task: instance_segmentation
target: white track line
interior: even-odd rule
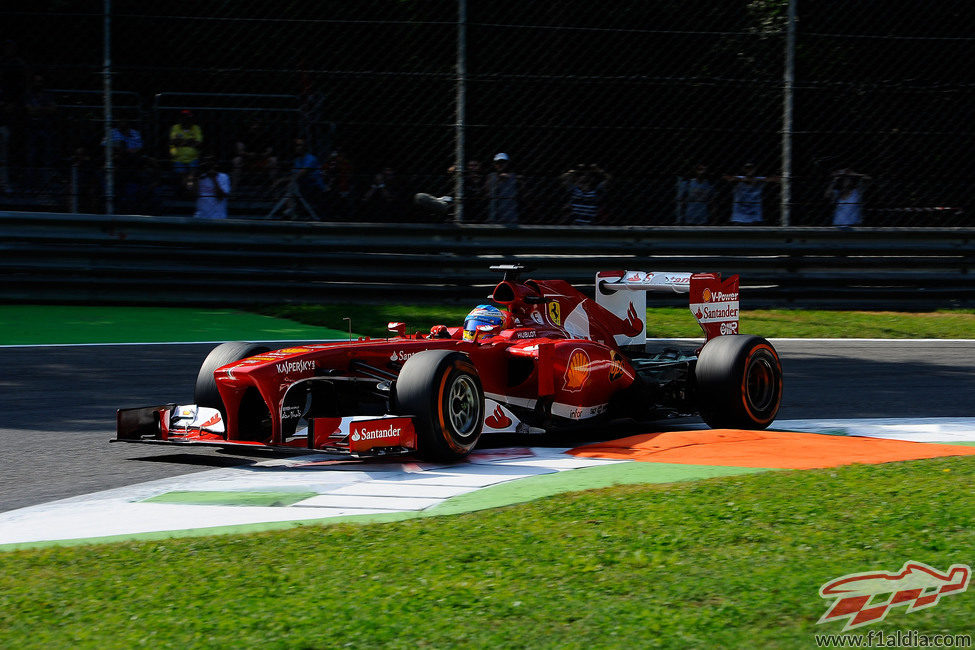
[[[870,419],[845,419],[776,420],[770,428],[777,430],[882,438],[918,442],[942,442],[946,443],[975,442],[975,418],[920,418],[908,419],[886,418],[874,418]]]

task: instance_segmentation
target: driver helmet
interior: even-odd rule
[[[499,309],[491,305],[477,305],[466,317],[464,323],[464,333],[463,338],[470,341],[477,339],[478,328],[485,325],[502,329],[510,327],[512,322],[512,318],[510,313]]]

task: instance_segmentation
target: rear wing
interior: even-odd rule
[[[661,272],[631,271],[605,271],[596,274],[596,303],[623,320],[643,317],[646,312],[646,292],[689,294],[689,308],[704,332],[707,340],[721,335],[738,333],[739,317],[739,275],[734,275],[723,281],[718,273]],[[617,344],[621,346],[642,345],[646,344],[646,328],[634,336],[621,333],[614,334]]]

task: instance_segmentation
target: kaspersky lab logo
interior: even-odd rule
[[[968,588],[972,569],[967,565],[953,564],[944,573],[920,562],[907,561],[899,572],[874,571],[841,576],[822,585],[818,594],[825,599],[836,599],[817,623],[823,623],[846,620],[843,632],[883,620],[892,608],[905,605],[907,613],[935,606],[943,596],[962,594]]]

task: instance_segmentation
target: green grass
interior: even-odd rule
[[[0,305],[0,344],[13,345],[96,343],[210,341],[245,340],[309,340],[342,337],[342,332],[325,329],[321,327],[237,310],[169,307],[141,307],[42,305]]]
[[[628,485],[554,496],[520,506],[387,524],[315,526],[259,534],[19,551],[0,554],[0,647],[271,647],[522,647],[526,648],[651,647],[812,647],[814,633],[839,632],[840,624],[815,625],[827,604],[816,592],[825,581],[852,572],[899,569],[906,560],[917,560],[943,570],[953,563],[971,563],[975,546],[973,493],[974,458],[951,458],[803,472],[771,472],[657,486]],[[925,634],[970,632],[972,593],[943,598],[936,607],[909,614],[899,607],[873,629],[915,629]]]
[[[741,318],[741,331],[773,338],[975,338],[975,310],[944,310],[920,313],[798,310],[745,310]],[[389,321],[405,321],[410,331],[429,331],[430,326],[437,324],[460,325],[469,309],[465,307],[448,307],[401,305],[361,305],[333,306],[291,305],[264,308],[262,313],[303,323],[341,329],[349,327],[342,317],[350,317],[354,331],[371,336],[384,336]],[[657,337],[699,337],[704,335],[687,308],[657,308],[648,310],[646,323],[649,335]]]

